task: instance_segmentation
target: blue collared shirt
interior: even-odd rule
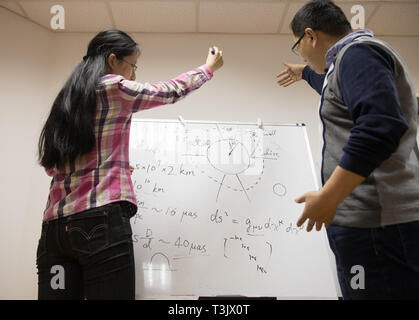
[[[340,40],[328,50],[325,57],[326,59],[326,66],[327,70],[330,67],[331,63],[335,61],[336,57],[342,48],[353,41],[357,38],[363,36],[368,36],[373,37],[374,35],[372,31],[368,29],[364,29],[366,30],[361,30],[353,32],[346,36]]]

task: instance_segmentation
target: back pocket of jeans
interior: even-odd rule
[[[109,241],[108,236],[108,211],[102,211],[100,212],[92,212],[77,214],[68,218],[66,228],[71,246],[74,251],[87,254],[92,254],[102,249],[107,246]]]

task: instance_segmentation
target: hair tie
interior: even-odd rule
[[[88,57],[86,54],[83,58],[83,61],[85,61],[89,58]]]

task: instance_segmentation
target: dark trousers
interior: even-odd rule
[[[419,221],[376,228],[354,228],[331,225],[327,231],[329,242],[336,259],[338,278],[342,293],[344,299],[419,299]]]
[[[38,299],[135,299],[135,269],[131,226],[129,221],[135,212],[135,207],[127,202],[117,202],[51,221],[42,223],[42,230],[37,251],[38,285]]]

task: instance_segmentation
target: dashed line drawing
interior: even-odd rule
[[[255,130],[246,130],[244,134],[252,140],[250,149],[235,137],[231,135],[232,128],[228,127],[221,128],[216,123],[216,129],[220,138],[216,141],[207,146],[207,161],[216,171],[220,172],[223,176],[219,178],[212,175],[207,175],[209,179],[219,184],[215,200],[218,201],[221,191],[224,188],[243,193],[248,201],[251,202],[251,198],[249,192],[257,186],[261,180],[265,169],[265,160],[278,160],[271,157],[266,157],[255,154],[257,151],[261,152],[261,143],[263,139],[263,130],[259,136]],[[256,159],[261,159],[261,171],[257,176],[255,181],[249,185],[243,182],[241,175],[247,173],[245,172],[255,164]],[[223,131],[227,133],[228,137],[223,137]],[[233,183],[238,183],[239,187],[234,187]],[[200,171],[204,174],[206,172]],[[234,180],[229,179],[230,177]]]
[[[216,201],[217,203],[222,187],[229,187],[229,185],[225,185],[225,180],[228,176],[235,177],[241,188],[229,188],[235,191],[243,192],[250,203],[251,201],[248,191],[252,188],[248,187],[245,187],[239,175],[242,174],[251,167],[252,158],[247,149],[243,144],[235,139],[230,138],[226,139],[221,139],[208,146],[207,151],[207,158],[208,162],[214,169],[223,174],[223,177],[219,180],[208,175],[209,178],[219,184],[219,186],[216,197]],[[257,182],[260,181],[263,171],[258,178]],[[233,161],[238,159],[240,161]]]
[[[196,166],[202,174],[207,176],[210,180],[217,184],[215,196],[215,202],[219,202],[223,194],[227,190],[243,194],[243,199],[251,204],[252,200],[252,191],[256,189],[261,183],[265,173],[266,161],[274,161],[278,160],[279,154],[269,148],[264,151],[264,136],[271,134],[262,129],[254,128],[237,129],[233,126],[214,123],[212,127],[204,130],[194,130],[191,128],[184,128],[184,134],[183,139],[186,149],[179,156],[196,158],[199,164],[210,165],[202,167]],[[273,191],[275,195],[282,197],[286,195],[286,188],[282,183],[278,183],[273,186]],[[154,193],[153,197],[158,197]]]

